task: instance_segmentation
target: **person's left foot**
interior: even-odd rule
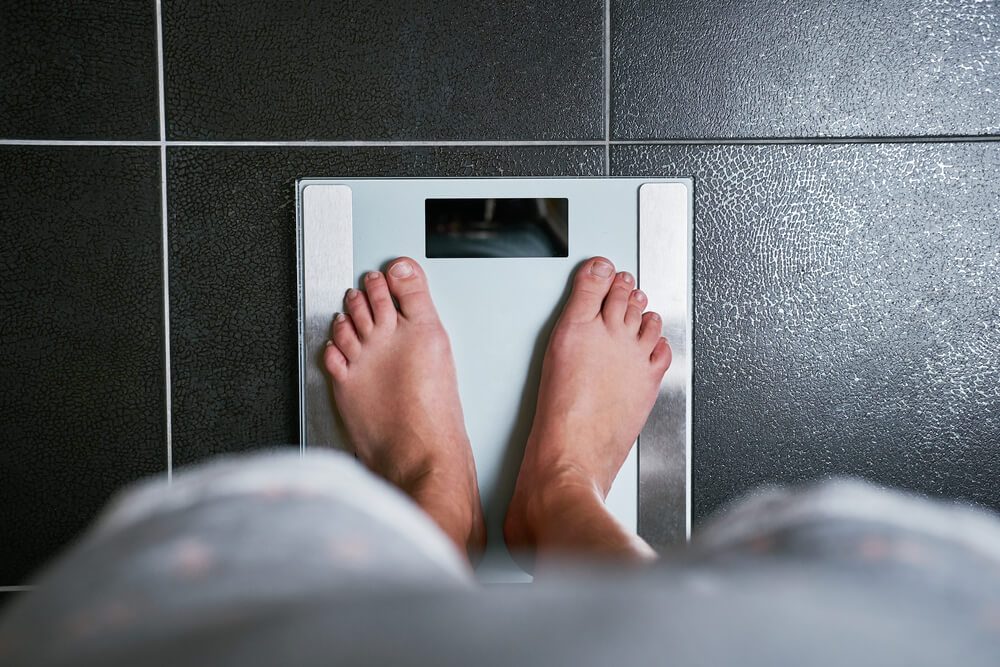
[[[345,298],[347,314],[337,314],[332,325],[332,335],[324,354],[324,364],[332,379],[334,399],[359,458],[366,466],[410,495],[464,551],[476,556],[485,546],[485,527],[472,453],[463,418],[450,343],[431,299],[425,274],[413,259],[402,257],[390,263],[385,274],[370,271],[365,278],[365,292],[351,289]]]
[[[613,264],[604,257],[593,257],[575,272],[572,292],[553,331],[544,358],[534,419],[504,527],[505,540],[511,551],[532,550],[538,546],[542,526],[552,533],[552,506],[579,506],[581,498],[594,497],[603,505],[612,484],[647,419],[657,397],[659,386],[671,360],[671,350],[661,331],[660,315],[646,311],[647,297],[635,286],[635,278],[627,272],[616,273]],[[609,539],[575,545],[596,555],[601,549],[635,560],[649,559],[654,552],[635,535],[626,537],[624,531],[611,531]]]

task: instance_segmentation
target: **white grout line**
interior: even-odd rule
[[[45,140],[23,139],[0,139],[0,145],[51,146],[113,146],[156,147],[165,145],[169,147],[372,147],[474,147],[537,146],[541,147],[578,146],[604,146],[607,142],[603,140],[564,140],[560,141],[536,140],[508,141],[477,140],[435,141],[358,141],[353,140],[333,141],[194,141],[176,140],[156,141],[134,140]]]
[[[610,144],[626,146],[633,145],[637,146],[710,145],[771,145],[794,144],[869,144],[892,143],[943,143],[988,142],[1000,141],[1000,135],[954,135],[950,136],[887,136],[865,137],[813,137],[791,138],[741,138],[697,139],[672,139],[612,140]]]
[[[169,248],[167,190],[167,174],[165,101],[164,59],[161,0],[155,0],[157,38],[160,156],[161,178],[161,218],[162,240],[162,270],[163,292],[164,343],[165,415],[167,483],[172,483],[173,454],[172,445],[172,398],[170,332],[169,267]]]
[[[370,147],[501,147],[532,146],[546,147],[601,146],[605,147],[619,145],[623,146],[724,145],[827,144],[934,143],[993,142],[1000,141],[1000,135],[956,135],[948,136],[848,137],[772,138],[680,139],[604,140],[534,141],[363,141],[200,141],[92,140],[70,140],[0,139],[0,145],[25,146],[73,146],[176,147],[259,147],[327,147],[331,148]]]
[[[605,0],[604,51],[605,56],[604,69],[605,94],[604,99],[604,123],[605,175],[610,177],[610,146],[611,142],[610,131],[611,84],[610,80],[611,72],[611,0]]]
[[[29,146],[127,146],[131,147],[140,146],[154,147],[159,146],[161,142],[157,141],[103,140],[52,140],[48,139],[44,140],[28,139],[0,139],[0,145]]]
[[[603,145],[605,141],[597,140],[563,141],[533,140],[511,141],[471,140],[441,141],[363,141],[346,140],[342,141],[169,141],[167,145],[183,147],[423,147],[506,146],[566,146]]]

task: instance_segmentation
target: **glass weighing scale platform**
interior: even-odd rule
[[[663,332],[672,347],[673,361],[664,378],[652,414],[613,486],[606,503],[615,517],[659,549],[686,540],[690,531],[691,297],[692,182],[688,179],[620,178],[341,179],[314,178],[297,182],[301,437],[302,447],[350,448],[337,418],[320,358],[333,314],[342,310],[346,289],[359,286],[366,270],[381,270],[390,259],[407,254],[421,263],[429,279],[432,296],[452,343],[467,428],[473,448],[488,530],[487,554],[476,573],[483,582],[514,582],[531,580],[506,553],[501,530],[533,415],[542,355],[553,323],[561,311],[575,267],[594,254],[611,258],[618,270],[632,272],[648,298],[648,308],[663,315]]]

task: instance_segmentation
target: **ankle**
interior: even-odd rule
[[[486,538],[484,517],[473,470],[470,483],[470,474],[447,468],[435,468],[429,470],[404,491],[435,521],[442,530],[470,560],[475,560],[484,551]]]
[[[537,464],[526,464],[519,475],[514,494],[504,524],[504,536],[508,546],[519,549],[531,549],[535,547],[551,517],[560,513],[567,504],[583,500],[603,503],[603,495],[598,485],[590,475],[575,463],[559,461],[554,461],[543,465]]]
[[[575,463],[556,463],[540,473],[536,486],[527,503],[528,519],[534,527],[545,521],[567,503],[580,498],[594,499],[603,504],[604,495],[594,478],[586,471]]]
[[[359,451],[360,459],[370,470],[402,491],[412,498],[416,498],[422,489],[439,487],[441,478],[449,474],[454,465],[440,450],[438,443],[426,443],[422,438],[414,437],[405,448],[382,445],[364,448],[374,456],[365,456]]]

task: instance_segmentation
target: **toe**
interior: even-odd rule
[[[346,375],[348,367],[348,361],[343,354],[331,340],[326,343],[323,356],[325,369],[336,380],[342,380]]]
[[[574,277],[573,288],[563,314],[567,320],[580,322],[592,320],[598,316],[601,311],[601,306],[610,288],[614,274],[614,266],[608,259],[601,257],[594,257],[583,264],[577,271]]]
[[[399,309],[403,317],[415,321],[433,321],[437,319],[437,314],[429,292],[428,282],[422,269],[416,261],[407,257],[401,257],[390,263],[386,273],[386,278],[391,295],[395,298],[399,305]]]
[[[666,372],[672,360],[672,352],[666,338],[660,337],[654,347],[650,357],[651,364],[661,374]]]
[[[374,327],[374,321],[371,309],[366,296],[362,291],[353,288],[348,290],[345,299],[346,310],[349,314],[357,332],[362,339],[368,336]]]
[[[605,323],[619,325],[623,324],[629,298],[635,284],[634,278],[627,272],[621,272],[615,277],[610,290],[605,299],[602,312]]]
[[[365,285],[368,301],[372,311],[375,326],[390,326],[395,324],[397,319],[397,311],[391,297],[386,280],[382,273],[375,271],[365,275]]]
[[[348,360],[335,344],[330,339],[326,344],[323,354],[323,358],[325,369],[336,381],[340,381],[346,376],[348,368]]]
[[[361,349],[361,343],[351,317],[340,313],[335,316],[332,328],[332,339],[337,348],[342,352],[349,362],[357,359],[359,353]]]
[[[631,333],[637,333],[642,319],[642,314],[647,304],[647,298],[641,290],[636,289],[632,291],[628,301],[625,316],[625,324]]]
[[[654,312],[647,312],[642,315],[639,330],[639,339],[645,349],[651,351],[656,344],[662,333],[662,321],[659,315]]]

